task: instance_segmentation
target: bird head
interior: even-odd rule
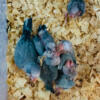
[[[73,18],[80,16],[81,12],[76,4],[75,6],[73,6],[69,13],[69,15],[72,19]]]
[[[73,18],[78,17],[83,15],[85,11],[85,4],[84,0],[70,0],[70,1],[67,6],[68,13],[71,18]]]
[[[56,47],[55,43],[51,42],[46,45],[46,50],[48,50],[54,52],[56,51]]]
[[[61,41],[57,43],[57,47],[56,48],[57,50],[57,54],[60,55],[67,52],[73,52],[72,43],[70,41],[66,40],[61,40]]]
[[[77,67],[76,61],[74,57],[70,52],[67,56],[66,62],[65,63],[63,67],[63,72],[66,76],[67,75],[71,77],[72,80],[74,76],[75,78],[76,72],[76,65]]]

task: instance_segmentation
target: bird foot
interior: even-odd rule
[[[55,93],[57,96],[60,95],[60,94],[63,89],[61,88],[56,88],[55,91]]]
[[[37,78],[30,77],[31,81],[35,84],[37,82]]]

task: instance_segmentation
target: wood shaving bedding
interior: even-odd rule
[[[8,26],[9,24],[8,35],[8,40],[9,38],[8,45],[7,59],[8,65],[8,81],[7,79],[8,85],[8,100],[100,100],[100,0],[85,0],[86,2],[86,10],[85,14],[81,17],[74,19],[68,19],[68,23],[66,25],[64,16],[66,11],[66,6],[68,2],[68,0],[7,0],[8,9],[7,12]],[[72,88],[62,92],[59,96],[57,96],[45,90],[43,82],[39,81],[35,84],[31,83],[29,79],[25,73],[18,69],[14,63],[13,54],[14,56],[14,50],[16,43],[21,35],[22,31],[23,23],[24,19],[31,16],[32,16],[33,24],[33,30],[32,34],[36,34],[38,26],[41,24],[46,24],[47,27],[49,31],[52,35],[56,41],[64,39],[69,40],[71,41],[74,47],[76,55],[76,57],[78,65],[77,70],[78,74],[76,78],[75,79],[76,86]]]

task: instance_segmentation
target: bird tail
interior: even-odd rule
[[[24,21],[23,30],[23,35],[27,36],[31,36],[30,35],[32,31],[32,18],[29,18]]]
[[[49,84],[45,84],[46,89],[52,92],[53,94],[54,92],[54,90],[51,83],[47,83]]]
[[[38,29],[38,32],[42,31],[46,29],[47,29],[46,25],[40,25]]]

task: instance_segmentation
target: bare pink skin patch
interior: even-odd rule
[[[63,52],[64,54],[64,48],[63,44],[59,44],[56,49],[57,49],[56,54],[58,56],[60,56]]]
[[[69,59],[66,63],[66,65],[69,69],[70,68],[75,65],[74,64],[71,60],[70,60]]]
[[[30,78],[33,83],[36,83],[38,79],[37,78],[33,78],[32,75]]]

